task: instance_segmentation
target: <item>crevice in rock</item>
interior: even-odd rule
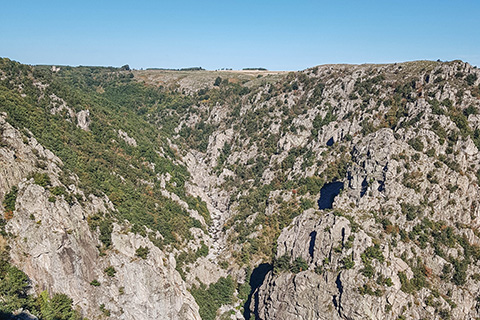
[[[309,253],[309,254],[313,260],[314,256],[313,258],[315,243],[317,232],[316,231],[312,231],[309,236],[310,236]]]
[[[381,192],[385,191],[385,182],[383,181],[378,181],[379,184],[378,191]]]
[[[255,319],[260,319],[258,311],[259,302],[258,291],[257,289],[262,285],[267,274],[273,269],[272,265],[267,263],[263,263],[253,270],[250,279],[249,283],[251,288],[251,291],[246,302],[244,306],[244,316],[245,320],[251,319],[252,311]],[[250,307],[252,299],[254,299],[254,309],[250,311]]]
[[[336,298],[336,301],[335,306],[337,310],[340,317],[341,317],[341,299],[343,292],[343,286],[340,279],[340,272],[337,277],[335,282],[339,293],[338,297],[338,301]],[[334,297],[337,298],[336,294]]]
[[[362,182],[361,187],[360,197],[363,197],[366,193],[368,189],[368,183],[366,178],[364,178]]]
[[[333,295],[332,300],[332,302],[335,308],[336,309],[338,310],[337,295]]]

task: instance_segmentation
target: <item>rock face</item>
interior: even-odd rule
[[[25,120],[27,111],[16,114],[10,104],[0,116],[0,201],[11,199],[11,190],[18,188],[14,210],[5,213],[11,261],[30,276],[33,290],[66,293],[87,318],[138,319],[240,319],[429,319],[480,319],[480,154],[480,70],[460,61],[446,62],[418,61],[391,65],[325,65],[294,73],[263,74],[217,79],[220,73],[180,73],[102,69],[86,82],[88,94],[96,94],[89,109],[74,113],[82,105],[36,79],[28,89],[6,70],[0,74],[15,98],[0,101],[22,103],[21,97],[45,107],[47,119],[72,136],[48,145],[53,133],[34,126],[42,119]],[[67,163],[79,155],[88,160],[81,163],[97,178],[89,180]],[[33,124],[38,142],[22,121]],[[145,92],[147,97],[129,97],[127,92]],[[104,184],[104,194],[87,183]],[[60,70],[49,76],[55,77],[68,76]],[[127,222],[138,210],[144,214]],[[55,154],[37,142],[59,151]],[[82,140],[96,145],[93,151]],[[96,100],[109,102],[95,106]],[[138,87],[137,78],[146,82]],[[77,148],[83,152],[67,154]],[[74,147],[61,149],[70,142]]]
[[[118,134],[120,138],[121,138],[128,144],[134,147],[138,146],[137,145],[136,140],[128,135],[127,133],[122,130],[118,130]]]
[[[77,126],[83,130],[85,131],[89,131],[90,119],[90,115],[89,110],[83,110],[77,113]]]
[[[33,137],[23,141],[21,133],[5,122],[4,118],[0,116],[0,129],[3,146],[0,150],[0,162],[4,171],[0,178],[0,194],[4,196],[14,185],[18,186],[15,211],[5,230],[13,235],[10,254],[13,263],[20,266],[32,281],[32,286],[40,291],[45,290],[58,293],[64,293],[73,299],[74,305],[86,315],[93,319],[101,316],[100,304],[116,319],[199,319],[198,307],[175,268],[175,262],[146,238],[132,233],[116,224],[111,235],[111,248],[103,255],[99,254],[100,243],[97,230],[93,232],[86,221],[93,215],[115,210],[109,199],[91,196],[87,199],[76,185],[65,186],[60,183],[61,161],[48,150],[40,146]],[[54,196],[49,188],[36,184],[33,178],[27,178],[29,173],[40,172],[49,176],[52,185],[65,188],[70,193],[78,195],[73,199],[67,199],[66,195]],[[149,254],[145,260],[135,255],[139,247],[149,248]],[[112,277],[103,271],[108,267],[113,267],[116,272]],[[46,162],[45,169],[37,168],[38,162]],[[96,286],[89,284],[96,279],[100,285]]]

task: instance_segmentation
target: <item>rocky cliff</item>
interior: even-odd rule
[[[168,319],[399,319],[397,318],[470,319],[479,317],[477,304],[480,281],[480,240],[477,229],[479,213],[480,71],[466,63],[420,61],[386,65],[325,65],[294,73],[246,73],[197,71],[188,73],[64,67],[54,72],[42,67],[23,67],[3,61],[0,124],[2,128],[0,194],[4,207],[10,261],[30,276],[33,295],[43,291],[67,294],[84,316],[129,319],[163,318]],[[45,118],[54,131],[37,124]],[[16,196],[13,209],[10,200],[14,186]]]
[[[198,307],[175,268],[175,261],[144,237],[132,233],[124,226],[114,224],[111,233],[111,245],[107,253],[98,250],[102,245],[98,233],[87,221],[93,217],[101,216],[115,210],[108,198],[99,198],[92,195],[87,197],[74,182],[69,186],[61,184],[59,177],[62,173],[62,161],[50,151],[42,147],[33,136],[27,137],[7,123],[4,114],[0,116],[0,127],[2,146],[0,150],[0,161],[3,170],[0,179],[2,197],[15,186],[18,190],[13,216],[8,219],[5,228],[9,236],[11,261],[30,277],[32,289],[66,294],[73,299],[75,307],[91,318],[97,318],[103,314],[118,319],[199,319]],[[135,254],[139,247],[149,248],[148,256],[144,259]],[[60,196],[55,190],[64,190]],[[115,272],[109,273],[107,267]],[[76,176],[71,181],[79,180]]]

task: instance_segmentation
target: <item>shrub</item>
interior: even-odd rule
[[[199,306],[199,311],[200,315],[203,320],[214,320],[216,317],[216,313],[219,307],[223,305],[232,303],[235,290],[235,284],[230,275],[226,278],[222,277],[216,283],[212,284],[207,288],[206,285],[202,284],[198,287],[194,286],[191,290],[191,292]]]
[[[401,290],[406,293],[410,294],[414,292],[415,290],[415,288],[408,279],[405,273],[403,272],[399,272],[398,275],[399,278],[401,283]]]
[[[297,257],[294,261],[291,267],[291,271],[294,273],[298,273],[302,271],[304,271],[308,269],[308,265],[306,261],[301,257]]]
[[[0,311],[11,312],[20,308],[27,304],[26,298],[29,287],[29,281],[27,276],[22,271],[11,265],[6,261],[0,259],[0,295],[1,299],[0,306]]]
[[[39,172],[35,173],[31,176],[29,177],[34,179],[34,183],[43,187],[47,187],[47,186],[51,185],[51,181],[49,175],[46,173],[37,173]]]
[[[468,74],[465,79],[468,85],[473,86],[471,85],[475,85],[474,84],[477,79],[477,75],[475,74]]]
[[[146,259],[149,253],[149,248],[147,247],[140,246],[140,247],[136,249],[136,256],[137,256],[143,259]]]
[[[349,255],[348,257],[346,257],[342,260],[343,266],[346,269],[350,269],[354,267],[355,266],[355,262],[353,260]]]
[[[423,143],[419,137],[417,137],[412,139],[408,142],[410,146],[412,146],[413,149],[417,151],[422,152],[424,148],[424,144]]]
[[[110,310],[109,310],[105,308],[105,304],[101,304],[99,308],[105,316],[109,317],[111,314]]]
[[[367,261],[371,261],[372,259],[376,259],[380,262],[384,262],[385,259],[379,245],[377,244],[373,245],[375,246],[371,246],[367,248],[361,256],[364,263]]]
[[[90,283],[90,285],[95,286],[99,286],[101,285],[100,282],[96,279],[92,280]]]
[[[402,213],[406,215],[406,217],[407,221],[411,221],[415,219],[417,216],[420,209],[418,206],[416,206],[406,203],[401,203]]]
[[[99,240],[104,244],[106,248],[110,247],[112,243],[111,238],[111,234],[113,230],[113,226],[111,221],[102,214],[98,213],[88,217],[87,221],[91,230],[95,231],[99,229],[100,233]]]
[[[452,282],[457,285],[462,285],[466,283],[467,276],[466,272],[468,267],[468,261],[465,259],[461,261],[457,259],[452,259],[452,263],[454,268],[454,272],[452,278]]]
[[[106,268],[105,267],[104,271],[108,276],[113,277],[115,276],[116,272],[115,268],[112,266],[110,266]]]
[[[15,206],[16,200],[18,193],[18,188],[17,186],[13,186],[10,192],[6,194],[3,203],[3,205],[6,212],[12,212],[15,210]]]
[[[61,195],[65,195],[66,193],[65,188],[62,186],[56,186],[52,188],[50,189],[52,190],[50,190],[53,195],[57,196]]]
[[[391,278],[389,277],[390,278],[386,278],[385,281],[385,285],[387,285],[389,287],[393,286],[393,283]]]
[[[285,271],[289,271],[290,269],[290,259],[291,259],[289,255],[284,255],[274,260],[274,265],[273,270],[274,274],[278,274]]]
[[[43,291],[35,301],[40,313],[40,319],[49,320],[74,320],[83,319],[78,313],[78,312],[72,309],[72,300],[67,295],[63,294],[56,294],[50,299],[47,291]]]
[[[209,251],[208,246],[207,247],[203,241],[202,240],[201,247],[197,250],[196,255],[198,257],[204,257],[208,255]]]
[[[365,277],[370,278],[374,275],[375,271],[375,270],[372,265],[368,262],[369,263],[365,263],[365,267],[359,271],[365,276]]]

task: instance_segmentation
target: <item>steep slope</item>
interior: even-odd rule
[[[115,223],[108,238],[111,243],[106,253],[98,250],[105,240],[97,234],[95,220],[102,228],[102,217],[115,209],[107,197],[101,198],[91,195],[87,197],[75,183],[67,186],[60,182],[63,164],[61,160],[39,144],[34,137],[28,138],[8,124],[2,114],[0,118],[1,146],[0,161],[6,171],[1,177],[2,190],[8,190],[15,186],[17,190],[14,213],[7,220],[5,228],[9,236],[11,261],[22,268],[32,281],[31,286],[38,290],[66,294],[74,300],[76,307],[91,317],[98,317],[103,313],[119,319],[159,318],[178,319],[199,319],[196,303],[185,287],[172,262],[168,261],[168,257],[146,238],[129,232]],[[143,259],[136,254],[136,250],[142,247],[149,249],[148,257]],[[97,280],[98,286],[91,284]]]
[[[394,65],[322,66],[288,75],[281,81],[268,81],[245,92],[232,94],[229,81],[222,87],[199,91],[199,104],[178,115],[180,123],[172,135],[172,140],[184,150],[184,157],[196,165],[188,165],[203,192],[198,194],[208,203],[220,203],[223,241],[228,248],[222,254],[234,266],[255,266],[270,261],[270,250],[275,250],[274,269],[252,300],[251,311],[260,319],[282,318],[396,318],[403,314],[407,317],[447,317],[464,318],[477,317],[476,305],[478,280],[478,238],[476,234],[478,210],[478,159],[479,131],[478,112],[480,92],[478,70],[460,61],[446,63],[421,61]],[[301,213],[319,205],[321,209],[316,215]],[[327,190],[335,187],[344,190],[330,203],[335,191]]]
[[[5,164],[0,181],[0,197],[4,206],[11,262],[21,268],[41,290],[67,293],[88,318],[109,315],[113,318],[140,319],[152,317],[202,319],[322,319],[479,318],[477,307],[480,266],[478,190],[480,131],[480,70],[460,61],[446,62],[419,61],[387,65],[326,65],[294,73],[237,74],[233,72],[130,71],[112,68],[25,66],[2,59],[0,101],[4,130],[16,136],[1,145]],[[17,187],[16,199],[12,200],[12,187]]]

